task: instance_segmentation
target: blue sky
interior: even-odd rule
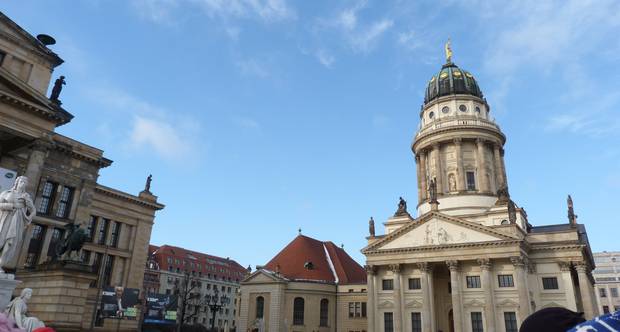
[[[114,164],[101,172],[99,182],[137,195],[149,173],[153,174],[152,190],[167,207],[157,214],[151,243],[176,245],[234,259],[244,265],[264,264],[302,229],[306,235],[344,245],[346,250],[361,263],[369,216],[382,223],[394,212],[400,195],[413,207],[417,198],[414,159],[410,149],[426,82],[443,64],[443,43],[451,36],[455,63],[475,74],[496,119],[507,137],[506,162],[511,196],[526,209],[532,225],[566,223],[566,195],[572,193],[580,223],[585,223],[594,251],[617,250],[618,206],[620,194],[620,69],[620,2],[612,1],[364,1],[214,0],[50,1],[4,1],[1,10],[32,34],[47,33],[57,38],[53,48],[66,62],[53,73],[68,76],[61,98],[64,105],[76,118],[57,131],[104,150]]]

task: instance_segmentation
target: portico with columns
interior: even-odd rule
[[[442,331],[447,332],[516,331],[527,316],[544,307],[561,306],[576,311],[583,311],[588,319],[599,313],[594,302],[592,271],[594,264],[584,225],[571,218],[566,223],[543,226],[532,226],[525,211],[513,201],[508,190],[508,179],[504,162],[504,147],[506,137],[490,114],[491,109],[472,74],[456,66],[449,58],[438,73],[429,80],[420,114],[420,125],[411,146],[415,158],[418,190],[417,217],[402,212],[402,201],[396,213],[384,222],[385,233],[367,236],[368,244],[361,252],[367,257],[368,331]]]

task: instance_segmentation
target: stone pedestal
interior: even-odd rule
[[[10,274],[0,273],[0,311],[4,311],[4,310],[11,300],[15,289],[17,285],[21,282],[14,279],[14,275]]]
[[[92,311],[87,308],[87,297],[90,283],[97,279],[90,266],[77,262],[60,261],[43,264],[32,270],[19,270],[17,275],[22,283],[17,288],[14,294],[19,294],[23,288],[32,288],[32,297],[28,304],[28,314],[38,318],[44,322],[46,326],[51,327],[58,331],[82,331],[84,322],[90,322],[91,318],[87,313]]]

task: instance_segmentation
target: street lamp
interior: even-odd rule
[[[206,303],[210,310],[212,314],[211,331],[214,331],[214,327],[216,315],[216,312],[221,310],[223,306],[226,306],[230,302],[230,298],[225,295],[220,296],[216,285],[213,294],[207,294],[205,297]]]

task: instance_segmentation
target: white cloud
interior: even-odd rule
[[[115,132],[123,132],[118,139],[129,143],[126,147],[133,151],[149,149],[163,159],[170,161],[186,161],[192,159],[192,151],[197,150],[196,138],[200,125],[196,119],[185,118],[183,114],[175,113],[174,117],[170,115],[170,111],[164,108],[156,106],[148,102],[120,90],[111,88],[91,89],[89,94],[92,99],[101,103],[112,111],[109,116],[112,119],[119,117],[123,119],[130,118],[134,121],[130,124],[117,121],[113,121],[122,124],[113,128]],[[111,130],[109,124],[104,124],[98,130]],[[129,125],[129,128],[123,128],[123,125]]]
[[[166,159],[170,160],[174,160],[179,158],[184,159],[191,151],[190,145],[181,137],[180,132],[169,123],[162,120],[152,118],[148,118],[136,115],[133,124],[130,135],[130,141],[133,148],[137,149],[150,148]]]
[[[402,46],[409,50],[414,50],[419,48],[423,46],[423,42],[422,42],[420,37],[416,34],[414,30],[410,30],[406,32],[402,32],[398,34],[398,43]]]
[[[368,28],[358,33],[349,36],[349,40],[354,50],[366,53],[373,49],[376,43],[385,32],[393,26],[393,20],[385,19],[374,23]]]
[[[169,23],[172,18],[171,17],[173,10],[179,5],[179,0],[132,0],[131,3],[134,8],[140,16],[144,18],[152,21],[158,23]]]
[[[331,68],[332,66],[335,61],[335,57],[329,53],[329,52],[323,49],[319,49],[315,54],[315,55],[317,59],[321,64],[327,68]]]

